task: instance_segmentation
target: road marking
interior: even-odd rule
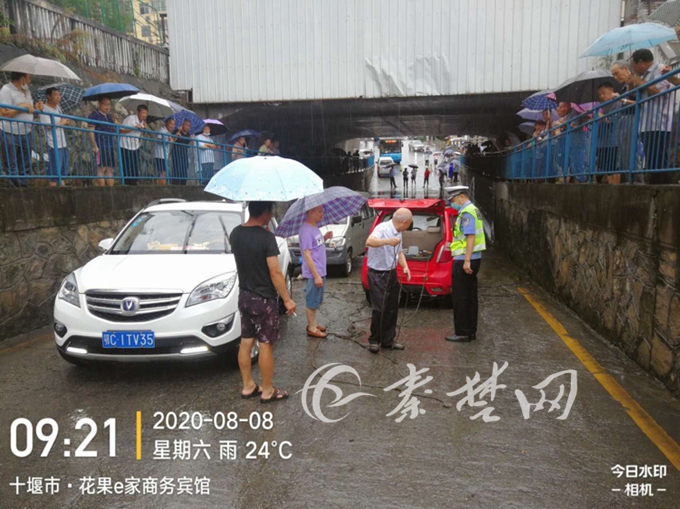
[[[525,297],[586,368],[590,371],[609,394],[622,405],[628,414],[638,426],[678,470],[680,470],[680,446],[627,392],[587,351],[577,340],[569,336],[564,326],[538,301],[526,289],[518,287],[519,292]]]
[[[53,333],[47,333],[42,335],[41,335],[26,341],[17,344],[13,346],[0,349],[0,355],[6,354],[18,350],[25,348],[33,344],[53,337]]]
[[[141,441],[141,437],[142,431],[141,432],[142,419],[141,421],[142,415],[141,411],[137,411],[136,414],[136,459],[140,461],[142,456]]]

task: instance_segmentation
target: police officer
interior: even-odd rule
[[[453,232],[453,240],[450,245],[453,258],[452,285],[453,311],[455,334],[444,338],[448,341],[457,342],[468,342],[476,339],[478,308],[477,283],[477,274],[480,268],[482,253],[486,248],[483,226],[478,209],[473,205],[469,199],[467,186],[455,186],[446,188],[451,205],[458,211]]]

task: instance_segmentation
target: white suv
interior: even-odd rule
[[[54,329],[57,348],[64,359],[75,364],[85,364],[89,361],[145,361],[209,358],[239,345],[241,326],[237,307],[238,283],[235,261],[228,239],[233,228],[247,220],[247,210],[239,203],[215,202],[186,202],[182,200],[168,199],[152,203],[133,217],[115,239],[103,239],[99,245],[105,252],[65,278],[56,297],[54,309]],[[290,273],[291,260],[286,241],[277,237],[280,265],[290,292],[292,288]],[[258,354],[256,342],[252,355],[253,360]],[[272,221],[269,227],[273,232],[277,225]]]

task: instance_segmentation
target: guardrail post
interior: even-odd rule
[[[571,140],[571,135],[572,131],[569,130],[569,126],[567,124],[567,130],[564,135],[565,136],[564,149],[564,156],[562,172],[564,179],[565,183],[567,183],[569,176],[569,159]]]
[[[641,106],[640,102],[641,98],[641,92],[639,88],[636,92],[635,107],[635,111],[631,136],[631,152],[629,164],[629,183],[633,183],[633,174],[636,168],[637,156],[638,133],[639,129],[640,113]]]
[[[548,168],[552,166],[552,145],[551,132],[549,129],[547,136],[547,147],[544,155],[545,155],[544,159],[545,165],[545,174],[548,175]]]
[[[591,133],[591,138],[589,159],[588,172],[588,182],[592,182],[592,177],[595,170],[596,172],[596,165],[597,145],[599,133],[599,125],[602,120],[598,121],[596,118],[593,123],[593,127]]]
[[[63,182],[62,181],[60,158],[58,143],[58,138],[56,129],[55,116],[51,113],[50,117],[52,129],[53,148],[54,164],[57,174],[58,185],[61,186]],[[48,165],[49,168],[49,162]]]
[[[125,185],[124,166],[122,155],[121,143],[120,136],[120,126],[116,125],[115,137],[117,148],[119,164],[121,180],[121,185]]]

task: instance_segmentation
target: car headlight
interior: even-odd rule
[[[74,273],[71,273],[64,279],[57,295],[59,299],[63,300],[75,306],[80,308],[80,304],[77,284],[76,279]]]
[[[216,277],[202,283],[192,291],[187,301],[186,306],[187,307],[217,299],[225,298],[229,295],[235,284],[237,275],[236,272],[231,272]]]
[[[337,237],[333,238],[329,241],[328,246],[332,248],[339,248],[344,246],[346,242],[346,241],[345,237]]]

